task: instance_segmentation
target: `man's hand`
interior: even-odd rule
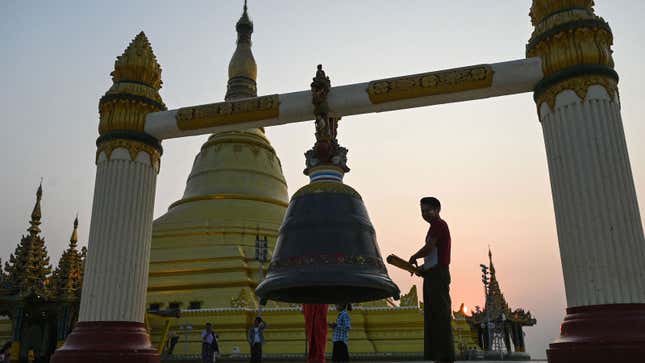
[[[412,256],[411,256],[408,262],[413,266],[418,268],[417,259],[414,255]],[[415,275],[413,274],[415,273],[411,272],[411,276]]]

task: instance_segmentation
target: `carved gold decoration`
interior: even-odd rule
[[[556,27],[570,22],[599,19],[592,11],[585,9],[577,9],[577,8],[556,13],[546,18],[539,23],[535,24],[535,28],[531,36],[532,40],[539,36]]]
[[[119,56],[115,62],[115,69],[111,74],[113,78],[113,82],[126,81],[140,82],[153,88],[158,91],[162,86],[161,75],[161,68],[152,50],[152,48],[144,32],[142,30],[129,45],[121,56]]]
[[[143,132],[144,130],[146,115],[151,112],[160,111],[160,108],[140,100],[120,99],[114,99],[107,101],[101,101],[99,108],[100,118],[99,129],[99,133],[103,135],[111,131],[121,130],[125,130]]]
[[[279,114],[279,98],[276,93],[275,95],[266,96],[236,101],[223,102],[183,108],[179,109],[177,113],[177,127],[181,130],[190,130],[249,122],[272,118],[277,118]]]
[[[612,56],[611,46],[613,43],[613,35],[604,28],[592,28],[582,27],[564,31],[537,43],[527,51],[527,57],[541,57],[543,72],[546,77],[571,66],[588,64],[595,65],[604,65],[610,68],[614,68],[614,62]]]
[[[106,95],[127,94],[141,97],[156,101],[158,103],[163,104],[162,98],[156,90],[148,86],[138,83],[134,83],[125,81],[121,81],[113,84],[113,85],[106,93]]]
[[[130,44],[124,52],[115,62],[115,68],[112,73],[113,85],[100,100],[99,105],[100,122],[99,127],[99,133],[103,135],[111,131],[122,130],[144,132],[145,118],[148,113],[167,109],[158,91],[161,87],[161,69],[145,35],[142,31]]]
[[[567,68],[579,65],[599,65],[613,68],[614,64],[611,47],[613,43],[613,36],[606,22],[601,18],[594,14],[592,0],[561,0],[553,1],[535,0],[531,12],[535,29],[527,47],[527,57],[541,57],[543,72],[545,77]]]
[[[618,92],[617,82],[611,77],[590,75],[592,76],[584,76],[567,79],[556,84],[540,94],[536,101],[538,109],[546,101],[552,110],[555,106],[555,103],[557,95],[566,90],[573,90],[581,100],[585,100],[589,87],[595,85],[599,85],[605,88],[612,101],[616,99]]]
[[[490,65],[479,65],[454,69],[380,80],[370,82],[367,90],[370,101],[374,104],[399,100],[435,95],[458,92],[490,87],[492,85],[494,72]]]
[[[251,307],[254,305],[253,301],[254,301],[249,292],[247,289],[241,289],[240,292],[237,297],[235,297],[231,298],[231,307],[236,308],[246,308]]]
[[[178,205],[195,201],[212,200],[244,200],[255,201],[272,204],[287,208],[288,204],[280,200],[275,199],[271,198],[265,198],[256,196],[237,194],[212,194],[210,195],[205,195],[193,197],[185,198],[175,202],[169,206],[169,210]]]
[[[534,0],[529,14],[534,26],[538,24],[548,16],[552,14],[558,13],[568,9],[586,9],[591,10],[594,4],[594,0]]]
[[[145,143],[132,140],[120,139],[116,139],[101,143],[98,147],[96,153],[96,163],[101,153],[105,153],[108,160],[110,159],[113,151],[118,148],[123,148],[128,151],[132,161],[136,160],[136,158],[139,152],[145,152],[150,156],[151,164],[156,168],[158,168],[160,161],[160,152],[156,149]]]

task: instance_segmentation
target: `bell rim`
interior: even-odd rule
[[[292,279],[293,273],[299,271],[281,271],[270,275],[256,287],[255,293],[262,301],[271,300],[290,303],[356,303],[379,300],[391,297],[398,301],[400,297],[400,290],[397,286],[386,273],[380,273],[354,272],[350,274],[354,279],[341,280],[332,282],[312,279],[310,275],[319,275],[314,272],[304,273],[301,270],[297,275],[299,279]],[[370,292],[374,293],[364,298],[352,298],[347,301],[340,301],[330,296],[328,300],[322,299],[300,299],[280,298],[286,294],[280,292],[297,289],[315,288],[317,289],[324,288],[330,289],[345,288],[350,288],[357,293],[350,296],[360,296],[361,293]],[[274,284],[280,284],[280,289],[271,289]]]

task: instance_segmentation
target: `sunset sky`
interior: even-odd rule
[[[376,230],[383,256],[394,253],[406,259],[422,245],[427,225],[419,216],[418,199],[431,194],[443,201],[442,215],[451,228],[453,243],[451,271],[453,307],[484,305],[479,264],[486,262],[490,244],[501,287],[511,307],[528,308],[539,321],[536,327],[526,329],[528,350],[534,358],[544,357],[547,344],[557,336],[566,305],[543,137],[531,93],[498,98],[378,114],[344,117],[339,126],[339,142],[348,148],[350,172],[344,180],[362,194]],[[46,2],[8,0],[0,1],[0,102],[3,130],[0,134],[0,162],[4,171],[0,180],[0,255],[5,261],[25,232],[40,178],[44,177],[43,233],[54,264],[67,245],[75,213],[79,213],[81,245],[87,244],[95,173],[95,141],[98,134],[98,100],[110,86],[114,60],[140,30],[145,30],[163,69],[161,95],[169,108],[221,101],[225,95],[228,63],[235,46],[235,24],[241,13],[242,1],[66,1]],[[249,1],[249,13],[254,23],[253,50],[258,66],[258,94],[283,93],[308,89],[317,64],[322,63],[333,86],[482,63],[492,63],[522,58],[532,29],[528,15],[531,0],[375,1]],[[645,2],[638,0],[597,0],[596,13],[608,20],[614,34],[614,57],[618,74],[624,126],[639,200],[645,204],[645,108],[642,98],[645,27],[642,21]],[[171,203],[181,198],[192,163],[206,136],[165,141],[154,216],[163,214]],[[281,159],[290,194],[309,181],[303,174],[305,152],[314,142],[313,122],[267,128],[267,134]],[[391,276],[404,292],[422,280],[392,269]]]

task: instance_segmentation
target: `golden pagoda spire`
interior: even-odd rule
[[[77,233],[78,225],[78,214],[77,214],[73,223],[73,229],[72,234],[70,238],[70,248],[76,248],[78,240],[78,231]]]
[[[30,223],[31,226],[27,229],[29,234],[22,237],[13,254],[11,254],[9,260],[5,265],[5,269],[7,273],[7,281],[12,288],[18,290],[20,295],[26,296],[33,292],[37,295],[42,296],[47,294],[46,287],[46,283],[51,272],[51,267],[43,238],[39,234],[41,231],[39,227],[41,223],[42,180],[36,194],[36,203],[32,212]]]
[[[492,253],[489,245],[488,257],[489,255],[489,268],[491,272],[491,278],[495,275],[495,271],[494,266],[492,260]]]
[[[257,88],[256,84],[257,72],[257,65],[251,50],[251,36],[253,32],[253,23],[250,19],[248,14],[246,1],[245,1],[242,15],[236,24],[237,38],[237,47],[230,61],[228,70],[229,76],[227,91],[225,99],[230,100],[257,96]]]
[[[69,298],[79,297],[79,294],[82,282],[83,270],[83,255],[77,250],[78,234],[78,216],[76,216],[73,225],[73,230],[70,239],[70,243],[68,248],[61,257],[58,265],[53,274],[53,282],[52,287],[54,296]]]
[[[496,277],[496,273],[492,259],[492,252],[489,246],[489,260],[490,280],[488,289],[488,293],[490,297],[489,304],[485,305],[487,310],[488,308],[491,314],[491,318],[495,319],[502,314],[508,315],[509,309],[508,305],[502,292]]]
[[[41,210],[42,188],[42,180],[37,190],[36,195],[37,199],[31,215],[30,226],[27,230],[33,235],[38,235],[41,231],[39,227],[41,223],[41,216],[42,218]]]

